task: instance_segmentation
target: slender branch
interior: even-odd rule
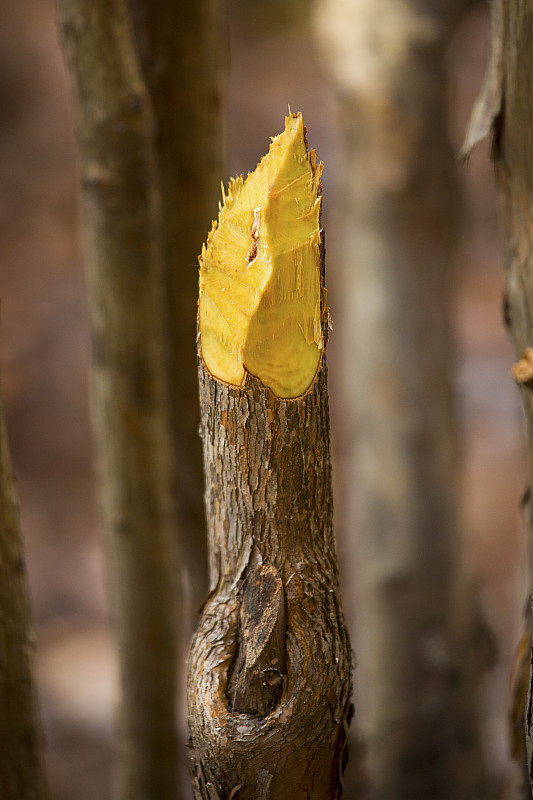
[[[135,50],[133,33],[124,0],[59,0],[59,17],[72,85],[83,188],[86,278],[93,345],[92,394],[94,430],[104,539],[107,549],[112,608],[118,638],[122,685],[122,740],[119,768],[118,796],[127,800],[174,800],[176,795],[176,737],[174,716],[176,651],[175,518],[172,495],[171,442],[165,369],[163,279],[163,260],[161,240],[161,205],[157,177],[153,114]]]
[[[527,425],[527,445],[530,487],[533,483],[533,371],[533,213],[531,202],[533,190],[533,151],[531,145],[533,126],[533,16],[531,3],[526,0],[492,0],[502,13],[497,39],[491,45],[501,54],[501,95],[503,100],[500,112],[493,120],[493,155],[503,221],[505,274],[506,278],[505,317],[516,352],[517,362],[513,370],[513,377],[520,387]],[[531,669],[531,610],[529,606],[513,694],[514,705],[511,710],[512,736],[515,756],[524,773],[523,797],[533,797],[533,749],[531,705],[533,694],[533,673]],[[533,586],[533,565],[530,558],[530,594]],[[527,503],[531,515],[531,495],[529,491]],[[529,692],[523,690],[523,683],[529,684]]]
[[[40,750],[41,740],[33,673],[33,649],[29,602],[22,539],[19,525],[17,500],[9,453],[3,408],[0,399],[0,743],[0,797],[4,800],[42,800],[46,797],[42,760]]]

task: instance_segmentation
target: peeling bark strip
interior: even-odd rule
[[[502,42],[503,8],[504,0],[491,0],[490,7],[490,32],[488,61],[482,88],[472,112],[461,153],[461,158],[467,159],[473,148],[489,135],[502,109]]]
[[[33,653],[29,603],[22,540],[18,518],[18,507],[9,453],[3,408],[0,400],[0,799],[5,800],[43,800],[46,795],[40,749],[40,732],[33,672]]]
[[[351,651],[340,605],[332,516],[327,371],[323,352],[318,371],[306,394],[295,399],[280,399],[247,372],[242,386],[232,386],[214,379],[200,358],[199,368],[209,544],[211,590],[189,656],[188,694],[193,782],[196,800],[256,800],[330,800],[341,796],[351,689]],[[321,330],[325,340],[327,312],[324,293],[323,248],[319,247]],[[253,225],[253,207],[249,222]]]

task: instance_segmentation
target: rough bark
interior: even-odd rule
[[[242,389],[218,383],[200,363],[200,385],[209,541],[211,591],[191,648],[188,692],[192,753],[193,784],[196,798],[256,798],[321,800],[340,797],[351,684],[350,648],[340,607],[332,525],[328,406],[325,363],[308,393],[298,400],[279,400],[249,374]]]
[[[501,55],[501,67],[499,73],[501,106],[492,109],[493,131],[493,154],[503,222],[504,254],[506,284],[505,315],[518,360],[512,375],[520,386],[526,419],[530,483],[533,483],[533,388],[530,349],[533,345],[533,212],[531,201],[533,190],[533,150],[531,146],[533,131],[533,5],[525,0],[499,0],[495,5],[501,22],[491,43],[491,48]],[[522,726],[521,736],[515,737],[515,754],[524,770],[524,797],[533,797],[531,785],[533,772],[532,719],[533,673],[531,669],[531,658],[526,653],[531,651],[531,614],[528,612],[527,629],[523,642],[524,655],[519,683],[529,672],[529,692],[519,692],[514,698],[523,701],[513,709],[512,722]],[[533,580],[533,570],[530,565],[530,580]],[[530,492],[527,501],[531,507]]]
[[[470,658],[472,607],[459,567],[455,486],[456,455],[452,392],[452,345],[449,314],[452,254],[455,239],[458,201],[452,154],[446,137],[444,49],[458,3],[323,0],[317,7],[316,29],[322,55],[336,93],[344,145],[338,233],[341,279],[336,315],[342,343],[344,426],[342,449],[345,466],[346,543],[349,607],[355,609],[360,721],[366,744],[371,796],[380,800],[392,798],[469,800],[488,797],[476,718],[475,679]]]
[[[311,800],[340,797],[350,708],[351,674],[350,648],[340,606],[333,532],[327,377],[324,352],[329,316],[325,300],[323,235],[320,224],[322,166],[308,147],[301,114],[290,114],[254,173],[231,182],[200,259],[198,321],[200,393],[208,526],[210,592],[189,654],[188,693],[193,785],[197,800],[270,798],[277,800],[296,797]]]
[[[225,78],[223,0],[196,0],[192,4],[173,0],[128,0],[132,9],[142,66],[157,121],[155,142],[158,156],[164,230],[164,255],[168,329],[171,412],[176,454],[176,493],[181,533],[179,547],[191,587],[191,602],[194,619],[207,591],[207,543],[203,497],[203,476],[201,446],[198,434],[199,412],[195,345],[197,298],[197,263],[204,235],[217,213],[223,169],[223,93]]]
[[[129,800],[176,800],[176,738],[174,714],[176,659],[176,595],[174,549],[176,534],[172,494],[171,441],[167,397],[160,200],[157,179],[154,118],[148,94],[143,83],[125,0],[60,0],[59,17],[72,85],[83,189],[86,281],[93,347],[92,406],[102,522],[114,621],[117,632],[122,686],[121,733],[117,796]]]
[[[8,445],[3,408],[0,400],[0,743],[0,795],[3,800],[43,800],[46,796],[43,768],[40,750],[41,739],[33,672],[33,643],[30,616],[30,609],[22,540],[18,515],[18,507]]]

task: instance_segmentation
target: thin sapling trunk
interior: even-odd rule
[[[190,652],[188,692],[193,782],[196,799],[255,798],[323,800],[341,795],[351,689],[351,652],[340,603],[332,519],[327,373],[324,350],[329,320],[324,287],[323,236],[320,226],[320,166],[308,149],[301,115],[292,115],[253,174],[233,181],[201,257],[199,315],[200,391],[206,486],[211,590]]]

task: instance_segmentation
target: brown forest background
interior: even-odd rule
[[[53,800],[107,800],[110,784],[112,713],[117,696],[115,658],[108,626],[105,585],[93,485],[87,393],[89,341],[83,293],[77,172],[65,71],[57,37],[54,4],[48,0],[20,0],[0,8],[0,268],[2,381],[13,460],[18,481],[37,640],[37,674],[46,735],[48,776]],[[484,696],[486,747],[494,774],[505,784],[511,770],[505,724],[508,676],[526,592],[524,526],[520,510],[520,494],[525,487],[519,397],[510,375],[512,355],[502,321],[503,278],[494,187],[487,144],[474,151],[467,167],[457,166],[465,203],[453,309],[457,351],[455,382],[461,432],[462,464],[459,480],[464,557],[474,574],[486,614],[498,641],[498,663],[485,680]],[[250,171],[268,147],[269,137],[281,131],[287,106],[302,111],[311,145],[324,162],[324,227],[328,233],[328,208],[334,195],[339,137],[333,102],[322,77],[302,14],[304,3],[274,4],[234,2],[230,20],[230,65],[227,124],[229,175]],[[480,5],[463,21],[448,53],[450,138],[457,152],[485,66],[487,31],[486,8]],[[336,372],[339,368],[334,330],[329,345],[331,411],[336,473],[342,471],[342,433],[337,422]],[[335,243],[331,234],[327,238],[327,276],[332,316],[335,323]]]

